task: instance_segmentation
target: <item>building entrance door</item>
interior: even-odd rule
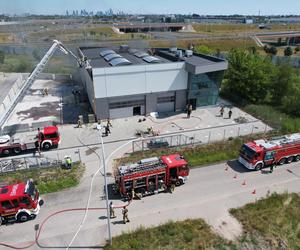
[[[136,115],[141,115],[141,106],[136,106],[138,107],[133,107],[133,113],[134,117]]]

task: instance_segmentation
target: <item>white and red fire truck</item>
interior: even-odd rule
[[[126,197],[131,196],[133,190],[137,194],[141,194],[142,196],[156,193],[164,190],[169,187],[173,184],[177,186],[184,184],[188,178],[189,172],[188,162],[181,155],[177,154],[170,155],[143,159],[137,163],[125,166],[118,167],[116,175],[116,183],[118,191],[122,197]]]
[[[50,126],[42,128],[44,129],[36,132],[22,133],[17,136],[13,137],[7,136],[9,135],[0,136],[0,156],[7,156],[13,153],[18,154],[25,150],[34,149],[38,149],[38,148],[42,149],[47,150],[53,147],[57,147],[60,142],[60,135],[57,126]]]
[[[24,183],[19,183],[11,185],[0,187],[0,226],[4,222],[13,221],[17,220],[19,222],[24,222],[28,220],[36,217],[39,212],[40,208],[43,204],[43,200],[39,197],[39,193],[31,179]]]
[[[239,162],[247,168],[251,170],[259,170],[272,164],[276,164],[280,165],[294,161],[300,161],[300,133],[294,133],[296,134],[287,135],[280,137],[276,137],[269,140],[262,139],[253,141],[243,144],[240,151]]]

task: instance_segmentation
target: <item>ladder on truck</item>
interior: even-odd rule
[[[161,168],[165,168],[165,167],[161,162],[157,162],[155,163],[143,163],[138,165],[138,166],[130,168],[130,167],[122,174],[121,175],[125,176],[131,174],[133,174],[139,172],[145,172],[153,170],[156,170]]]
[[[36,79],[43,70],[50,59],[58,47],[65,55],[69,54],[76,59],[77,62],[80,67],[84,66],[83,65],[82,61],[78,58],[76,57],[74,53],[66,48],[60,41],[54,39],[53,44],[38,64],[23,84],[17,95],[12,102],[11,106],[6,110],[0,119],[0,128],[3,128],[2,127],[16,106],[19,101],[23,98],[26,92],[31,86]]]

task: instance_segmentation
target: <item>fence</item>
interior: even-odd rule
[[[72,150],[68,152],[63,155],[61,155],[57,152],[49,152],[49,155],[46,156],[42,154],[41,156],[37,155],[28,156],[24,157],[18,157],[11,159],[5,159],[5,158],[0,160],[0,173],[5,173],[17,171],[22,170],[27,170],[41,168],[54,167],[58,167],[63,165],[64,163],[64,156],[68,155],[72,157],[73,162],[81,162],[81,158],[80,151],[79,149],[75,150]]]
[[[145,138],[138,141],[134,141],[132,144],[132,152],[141,151],[154,149],[166,147],[177,147],[194,146],[232,139],[236,137],[250,135],[260,133],[265,133],[273,129],[259,121],[253,121],[255,122],[250,122],[238,124],[234,124],[222,126],[218,126],[209,128],[196,129],[183,132],[179,134],[171,134],[160,136]]]

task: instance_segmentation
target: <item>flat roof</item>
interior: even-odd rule
[[[83,56],[86,56],[90,61],[90,65],[95,68],[112,67],[121,66],[125,64],[120,64],[110,63],[112,61],[106,59],[107,56],[106,51],[110,53],[115,53],[119,55],[130,62],[129,66],[130,65],[144,65],[165,63],[180,62],[186,62],[186,70],[192,73],[196,74],[206,72],[216,71],[223,70],[227,69],[228,65],[227,61],[219,58],[207,55],[197,53],[193,53],[188,56],[189,57],[185,56],[185,50],[178,49],[177,52],[179,51],[182,56],[178,57],[178,53],[172,51],[168,48],[153,48],[153,55],[149,51],[151,50],[145,49],[136,49],[127,47],[126,51],[120,47],[79,47],[80,50]],[[145,54],[141,57],[139,56],[146,52],[149,56],[153,56],[154,58],[145,58]],[[101,57],[100,53],[106,55]]]

